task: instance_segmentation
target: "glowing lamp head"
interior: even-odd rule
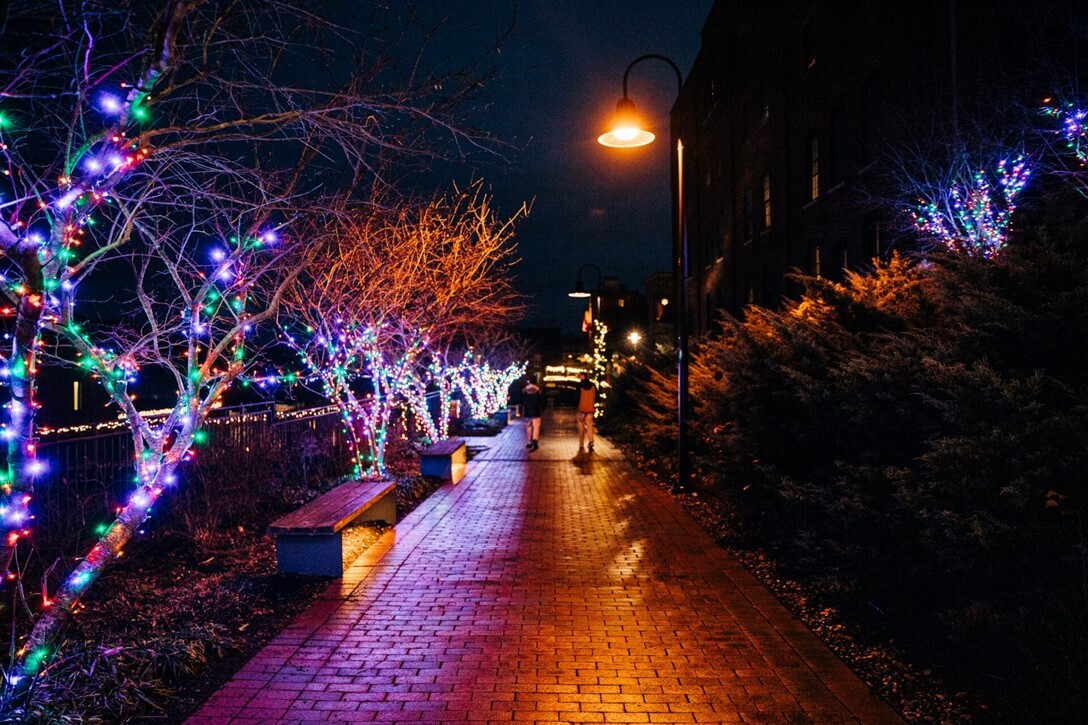
[[[654,134],[644,129],[644,125],[635,108],[634,104],[626,96],[617,103],[616,111],[610,125],[610,130],[598,137],[598,142],[602,145],[614,148],[632,148],[646,145],[652,142],[655,138]]]
[[[568,296],[574,298],[587,298],[591,296],[589,292],[585,288],[584,284],[581,278],[579,277],[574,290],[568,293]]]

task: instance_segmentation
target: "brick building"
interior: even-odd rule
[[[700,51],[672,112],[673,144],[678,136],[685,142],[685,204],[689,242],[691,329],[695,334],[711,328],[717,308],[739,315],[747,304],[773,305],[792,291],[786,276],[793,269],[838,280],[844,268],[862,268],[896,241],[887,222],[894,215],[885,160],[903,131],[920,132],[958,127],[961,115],[978,114],[988,97],[1015,89],[1023,97],[1040,98],[1046,84],[1026,66],[1043,56],[1036,51],[1052,41],[1055,55],[1065,51],[1054,38],[1071,29],[1058,20],[1072,4],[1058,1],[1039,5],[1008,0],[949,0],[909,3],[851,0],[832,2],[782,0],[772,3],[717,0],[704,26]]]

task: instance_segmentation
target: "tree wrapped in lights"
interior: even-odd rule
[[[509,388],[517,380],[526,374],[527,364],[523,362],[513,362],[501,368],[493,368],[489,359],[478,358],[471,350],[465,354],[457,370],[456,379],[469,409],[470,418],[483,419],[506,408]]]
[[[598,419],[603,413],[607,394],[606,385],[608,366],[608,360],[606,348],[606,340],[609,329],[605,323],[595,318],[593,322],[593,328],[592,369],[591,378],[597,390],[595,398],[595,406],[594,417]]]
[[[1088,109],[1079,108],[1071,103],[1062,105],[1046,105],[1040,110],[1044,115],[1060,121],[1060,127],[1053,131],[1064,147],[1064,151],[1072,155],[1082,167],[1088,164]]]
[[[298,66],[317,63],[314,36],[347,55],[366,40],[288,0],[169,0],[121,4],[59,0],[53,3],[15,2],[5,5],[0,58],[0,269],[13,314],[12,347],[5,360],[10,379],[7,466],[1,484],[6,566],[26,526],[35,470],[34,385],[46,341],[63,340],[98,379],[128,421],[137,449],[135,494],[39,618],[23,652],[20,688],[40,669],[48,642],[83,591],[113,558],[163,490],[179,460],[201,436],[206,411],[249,365],[252,328],[275,312],[282,289],[306,260],[295,250],[288,265],[274,233],[282,227],[298,235],[303,215],[341,207],[318,194],[325,184],[347,196],[361,180],[387,179],[388,159],[433,153],[436,133],[469,139],[452,125],[451,114],[471,84],[444,83],[415,66],[401,73],[377,43],[357,62],[306,75],[312,85],[300,84]],[[179,400],[165,420],[152,426],[134,405],[126,387],[138,368],[151,365],[172,371],[177,381]],[[95,287],[85,283],[97,275],[99,291],[114,286],[100,303],[124,321],[111,327],[86,319],[80,305]]]
[[[314,37],[349,52],[360,39],[299,7],[277,0],[163,0],[140,3],[85,2],[73,0],[45,3],[26,1],[6,4],[0,58],[0,292],[8,296],[13,319],[10,351],[3,359],[11,396],[2,437],[7,441],[7,464],[0,474],[0,510],[4,532],[3,565],[7,565],[25,526],[38,463],[34,435],[35,383],[47,324],[63,317],[97,262],[122,253],[142,213],[185,197],[187,189],[211,184],[230,197],[239,190],[214,178],[276,171],[309,170],[281,188],[317,187],[316,178],[337,159],[336,180],[347,185],[381,167],[383,159],[400,152],[429,150],[434,130],[456,135],[450,119],[466,85],[441,83],[416,68],[400,76],[378,45],[366,60],[335,74],[310,74],[320,85],[299,85],[289,66],[311,62]]]
[[[179,213],[140,222],[136,233],[142,237],[140,245],[130,245],[126,255],[109,266],[117,281],[114,291],[127,290],[133,297],[121,322],[77,321],[70,306],[47,327],[74,349],[79,366],[96,377],[126,421],[135,449],[133,488],[129,499],[117,509],[113,522],[100,528],[100,538],[67,577],[52,600],[43,603],[45,607],[19,654],[23,657],[20,670],[9,679],[16,684],[37,673],[50,652],[48,646],[86,588],[92,584],[142,526],[159,497],[177,483],[177,469],[208,436],[203,425],[230,386],[250,365],[260,327],[274,318],[285,292],[301,271],[295,249],[301,245],[273,229],[270,209],[210,213],[216,202],[195,191],[191,216]],[[167,372],[176,384],[175,398],[166,415],[150,420],[137,407],[129,386],[137,373],[152,368]]]
[[[1044,130],[1042,137],[1045,141],[1050,141],[1048,159],[1054,160],[1047,169],[1047,174],[1053,174],[1069,181],[1081,195],[1088,195],[1088,132],[1088,109],[1081,104],[1073,102],[1059,102],[1046,98],[1040,111],[1043,116],[1057,122],[1057,126]]]
[[[6,567],[25,528],[35,473],[40,470],[34,437],[35,383],[46,326],[63,317],[77,298],[80,285],[100,261],[122,253],[147,209],[185,202],[187,189],[210,185],[231,197],[240,190],[214,179],[300,170],[279,189],[319,188],[319,171],[337,165],[339,180],[349,186],[362,176],[381,177],[384,160],[403,152],[431,152],[436,132],[468,138],[454,129],[451,113],[472,84],[446,83],[414,67],[400,74],[380,44],[321,19],[302,4],[279,0],[162,0],[140,3],[17,0],[5,6],[0,59],[0,289],[8,298],[13,316],[11,349],[5,357],[10,395],[4,437],[7,441],[6,469],[0,472],[0,504],[6,544],[0,555]],[[366,39],[369,52],[363,61],[308,75],[310,85],[300,84],[297,66],[320,63],[315,50],[317,33],[325,47],[348,55]]]
[[[909,213],[916,230],[953,251],[989,259],[999,255],[1007,243],[1009,230],[1017,199],[1031,176],[1032,168],[1026,157],[1022,155],[1011,160],[1002,158],[991,170],[968,168],[965,161],[948,174],[943,181],[924,190],[919,202]]]
[[[384,455],[390,417],[395,406],[407,406],[431,441],[446,437],[452,389],[447,361],[451,349],[507,325],[520,308],[508,274],[512,263],[514,223],[527,211],[524,207],[508,220],[498,220],[480,183],[465,191],[457,190],[428,202],[380,207],[337,221],[312,241],[321,250],[291,304],[305,332],[287,335],[308,367],[308,375],[320,380],[325,395],[339,407],[355,455],[358,472],[378,477],[386,472]],[[438,420],[429,411],[426,395],[433,391],[440,395]]]

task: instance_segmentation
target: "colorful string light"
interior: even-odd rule
[[[1002,159],[989,174],[984,170],[975,171],[968,182],[955,181],[939,191],[937,198],[923,199],[910,212],[915,228],[923,234],[937,240],[950,250],[988,259],[998,256],[1008,243],[1008,235],[1017,199],[1031,176],[1032,169],[1024,155],[1011,160]]]

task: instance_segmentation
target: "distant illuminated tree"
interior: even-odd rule
[[[593,340],[592,353],[592,367],[591,378],[595,385],[596,389],[594,417],[598,418],[602,416],[605,408],[605,401],[607,397],[607,378],[608,360],[606,346],[607,335],[609,330],[606,324],[598,319],[594,319],[592,336]]]
[[[1047,99],[1041,110],[1042,115],[1057,122],[1057,127],[1046,128],[1042,135],[1043,141],[1049,141],[1049,159],[1053,161],[1047,171],[1070,183],[1081,195],[1088,196],[1088,108],[1077,102],[1057,102]]]
[[[1007,243],[1009,230],[1016,207],[1016,201],[1032,174],[1032,168],[1025,156],[1019,156],[1011,160],[1002,159],[991,169],[970,169],[966,161],[962,161],[937,184],[921,189],[919,202],[910,212],[917,231],[943,245],[950,250],[989,259],[999,255]]]
[[[492,367],[490,360],[480,358],[468,351],[457,368],[456,380],[469,407],[469,414],[471,418],[482,419],[502,410],[507,406],[508,391],[511,385],[526,374],[527,365],[522,362],[511,363],[503,367]]]
[[[320,379],[325,393],[339,408],[358,460],[358,472],[376,476],[385,473],[384,451],[390,416],[395,405],[406,405],[431,440],[447,437],[450,387],[447,360],[452,349],[509,324],[520,308],[509,275],[512,263],[514,223],[527,211],[524,207],[507,220],[498,220],[479,182],[466,191],[458,190],[420,205],[401,204],[358,214],[348,221],[340,220],[312,241],[321,251],[291,305],[305,331],[289,335],[312,375]],[[430,414],[425,395],[435,391],[441,396],[438,420]],[[365,377],[367,390],[358,387]]]

